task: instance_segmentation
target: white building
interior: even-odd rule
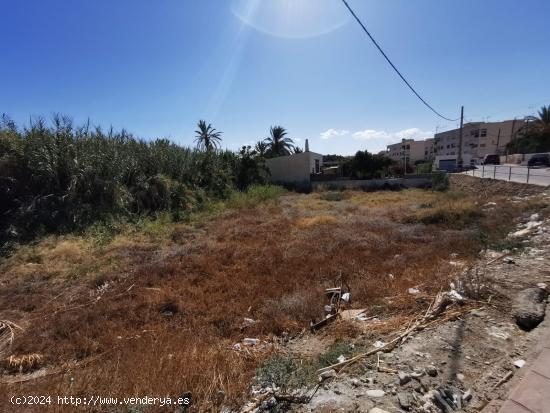
[[[323,155],[309,151],[309,148],[306,142],[306,151],[301,153],[267,159],[266,166],[270,173],[270,182],[277,184],[291,185],[300,188],[309,188],[311,183],[311,174],[321,174],[323,166]]]
[[[439,169],[454,169],[459,162],[461,156],[463,165],[468,165],[479,164],[483,159],[485,155],[494,154],[500,155],[505,153],[506,146],[511,140],[515,138],[518,132],[524,123],[523,120],[507,120],[500,122],[476,122],[463,124],[462,152],[460,154],[460,129],[456,129],[436,134],[434,138],[434,156],[435,154],[434,166]]]
[[[434,138],[418,141],[412,139],[404,139],[399,143],[388,145],[385,154],[397,163],[402,163],[406,162],[412,164],[423,161],[424,162],[429,162],[433,160],[434,156]]]

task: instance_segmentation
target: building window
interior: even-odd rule
[[[486,145],[487,144],[483,143],[478,146],[480,147],[486,147]]]
[[[481,133],[480,136],[482,137],[486,137],[487,135],[487,129],[481,129]]]
[[[315,159],[315,173],[319,173],[320,171],[320,164],[319,159]]]

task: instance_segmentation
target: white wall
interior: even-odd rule
[[[279,183],[301,185],[310,185],[310,174],[315,171],[315,160],[319,160],[319,167],[322,168],[323,162],[323,155],[311,152],[304,152],[302,153],[269,159],[266,160],[266,165],[271,174],[270,179],[271,183]]]

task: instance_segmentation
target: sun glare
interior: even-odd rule
[[[233,0],[231,7],[232,13],[244,23],[253,28],[264,33],[278,37],[287,38],[305,38],[319,36],[334,31],[346,23],[349,19],[339,3],[334,0]]]

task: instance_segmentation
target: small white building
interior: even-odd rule
[[[323,155],[308,151],[300,153],[272,158],[266,160],[266,166],[271,174],[269,178],[271,183],[279,184],[290,185],[302,188],[309,188],[311,183],[311,174],[321,174],[323,166]]]

